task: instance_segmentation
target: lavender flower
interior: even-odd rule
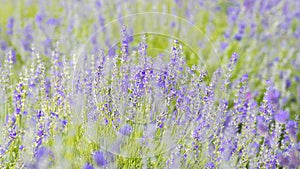
[[[215,167],[214,163],[212,162],[208,162],[210,163],[206,164],[206,167],[210,169],[214,169]]]
[[[96,164],[101,167],[102,166],[103,166],[107,165],[107,161],[105,159],[104,153],[100,151],[96,151],[93,155],[93,158]]]
[[[90,163],[86,163],[83,167],[82,169],[94,169],[94,168]]]
[[[296,121],[290,120],[289,120],[286,126],[287,131],[290,138],[294,141],[298,140],[297,139],[298,129],[298,123]]]
[[[279,102],[280,94],[280,92],[279,91],[275,89],[271,89],[268,94],[268,99],[271,103],[276,104]]]
[[[262,116],[257,116],[257,127],[258,133],[259,133],[264,136],[268,133],[269,130],[268,125],[267,123],[266,125],[266,121],[264,117]]]
[[[44,14],[40,13],[38,13],[35,18],[35,19],[37,23],[41,23],[44,19],[45,18]]]
[[[238,41],[240,41],[242,39],[242,35],[241,34],[237,34],[233,37]]]
[[[51,18],[47,20],[46,24],[51,25],[52,25],[56,26],[60,24],[60,20],[55,18]]]
[[[0,47],[2,50],[6,50],[7,48],[8,47],[6,42],[2,40],[0,43]]]
[[[127,1],[118,2],[114,5],[94,0],[91,4],[86,1],[75,1],[69,4],[63,1],[50,3],[42,1],[36,4],[29,3],[23,6],[26,15],[20,15],[11,2],[5,2],[6,23],[0,23],[1,30],[0,53],[4,58],[0,57],[0,124],[2,128],[0,138],[0,168],[83,168],[90,169],[99,167],[112,168],[299,168],[300,164],[299,120],[300,80],[298,76],[300,59],[298,37],[300,32],[298,27],[299,13],[296,1],[282,2],[278,0],[265,1],[223,2],[194,2],[174,1],[177,5],[170,8],[162,2],[134,2],[129,5]],[[140,9],[152,9],[158,12],[127,15],[136,12],[136,6]],[[170,15],[162,15],[169,10],[175,15],[183,15],[187,17],[187,22],[182,18]],[[123,25],[120,38],[115,38],[119,24]],[[55,6],[59,6],[58,13],[48,11]],[[242,53],[240,61],[238,54],[232,51],[239,49]],[[90,11],[95,11],[96,15],[90,15]],[[139,36],[143,36],[139,43]],[[196,28],[198,33],[192,31]]]
[[[127,125],[122,126],[119,131],[121,134],[126,135],[130,135],[133,129],[129,124],[125,124]]]
[[[284,123],[288,120],[289,116],[289,113],[286,111],[281,111],[283,110],[279,111],[279,112],[275,114],[275,120],[280,123]]]
[[[13,33],[14,23],[15,21],[13,17],[10,17],[8,20],[8,22],[6,26],[7,26],[7,34],[12,35]]]

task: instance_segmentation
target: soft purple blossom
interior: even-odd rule
[[[8,22],[6,26],[7,28],[7,34],[12,35],[13,33],[14,23],[15,21],[13,17],[10,17],[8,20]]]
[[[94,169],[94,168],[90,163],[86,163],[83,167],[82,169]]]
[[[100,151],[96,151],[93,155],[93,158],[96,164],[101,167],[102,166],[103,166],[107,165],[107,161],[105,159],[104,153]]]
[[[275,114],[275,120],[280,123],[285,123],[289,118],[289,113],[286,111],[280,110],[279,112]]]
[[[40,149],[39,147],[34,155],[35,156],[37,160],[39,160],[43,158],[54,158],[54,154],[53,153],[49,148],[45,147],[40,147]]]
[[[256,117],[257,121],[257,128],[258,132],[262,135],[266,135],[267,134],[269,130],[268,125],[264,117],[262,116],[258,116]]]
[[[242,39],[242,35],[238,33],[239,34],[237,34],[233,37],[238,41],[240,41]]]
[[[256,1],[254,0],[244,0],[243,6],[244,5],[248,10],[252,9],[252,8],[254,5]]]
[[[35,18],[35,19],[37,23],[41,23],[44,19],[45,18],[44,14],[40,13],[38,13]]]
[[[210,169],[214,169],[215,167],[214,163],[212,162],[208,162],[210,163],[206,164],[206,167]]]
[[[277,104],[279,101],[280,95],[281,95],[279,91],[275,89],[271,89],[268,93],[268,97],[267,97],[270,102],[274,104]]]
[[[289,89],[291,85],[291,80],[289,79],[287,79],[285,85],[286,83],[286,89]]]
[[[286,128],[289,136],[290,136],[291,139],[296,140],[297,140],[298,128],[298,124],[297,122],[293,120],[289,120],[287,124],[286,123]]]
[[[2,50],[6,50],[8,46],[6,42],[7,41],[1,40],[0,43],[0,47]]]
[[[24,5],[25,16],[17,14],[17,8],[7,15],[0,42],[0,52],[4,57],[0,62],[0,113],[3,122],[0,147],[0,168],[22,167],[29,168],[82,168],[86,169],[115,167],[136,168],[260,168],[300,168],[299,126],[298,107],[300,99],[299,55],[297,38],[300,30],[297,26],[300,16],[294,1],[282,2],[278,0],[262,1],[202,2],[185,2],[181,0],[174,0],[177,5],[169,7],[160,2],[137,3],[119,2],[115,5],[99,0],[95,0],[90,4],[80,0],[72,3],[40,1],[32,6],[29,2]],[[155,10],[156,15],[171,11],[177,20],[167,19],[173,16],[151,18],[152,13],[143,13],[147,18],[136,18],[143,14],[129,15],[137,8]],[[120,38],[116,38],[119,24],[128,24],[121,28]],[[188,23],[182,23],[179,15],[187,16]],[[238,64],[239,55],[233,50],[241,50],[242,57]],[[57,6],[57,15],[48,10]],[[193,27],[197,29],[198,35],[192,32]],[[34,10],[27,11],[28,6]],[[29,14],[32,21],[28,20]]]
[[[51,25],[56,26],[60,24],[60,20],[56,18],[49,18],[46,23],[47,25]]]

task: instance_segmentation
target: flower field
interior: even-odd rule
[[[237,168],[278,168],[295,169],[300,168],[300,135],[299,131],[300,113],[300,2],[296,0],[170,0],[163,1],[121,0],[106,1],[102,0],[50,0],[0,0],[0,168],[6,169],[15,168],[41,169],[54,168],[94,169],[99,168],[161,168],[165,169],[188,168],[222,168],[226,169]]]

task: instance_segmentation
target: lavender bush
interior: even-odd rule
[[[1,0],[0,5],[0,124],[2,128],[0,136],[0,168],[82,168],[86,169],[101,168],[300,168],[299,106],[300,102],[300,9],[299,2],[290,0],[279,0],[261,1],[257,0],[231,1],[216,0],[212,1],[130,1],[117,1],[111,2],[98,0],[84,1],[41,1],[35,0],[11,1]]]

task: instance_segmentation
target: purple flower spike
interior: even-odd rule
[[[235,40],[239,41],[243,38],[242,37],[240,34],[236,34],[234,38],[235,38]]]
[[[242,82],[247,81],[249,79],[249,75],[248,74],[244,74],[241,79]]]
[[[40,119],[43,115],[44,117],[44,112],[42,110],[38,110],[37,113],[37,118]]]
[[[120,128],[119,132],[124,135],[130,135],[132,131],[132,127],[128,124],[124,125],[124,126]]]
[[[236,20],[240,12],[240,9],[236,6],[231,6],[227,8],[227,13],[229,17],[231,22],[237,21]]]
[[[229,37],[230,39],[230,32],[226,31],[228,32],[224,32],[224,38],[228,39]]]
[[[291,81],[292,80],[288,79],[286,81],[286,89],[289,89],[291,85]]]
[[[260,145],[261,144],[259,144],[256,142],[255,141],[252,145],[252,147],[256,153],[259,149]]]
[[[14,131],[10,131],[9,136],[13,139],[15,139],[17,135],[18,134]]]
[[[17,61],[16,56],[16,52],[13,48],[11,51],[12,57],[12,62],[15,63],[16,63],[16,59]]]
[[[210,169],[216,168],[215,167],[215,166],[213,162],[208,162],[210,163],[206,164],[206,167]]]
[[[37,14],[35,18],[37,23],[38,23],[42,22],[45,16],[43,14],[39,13],[40,14]]]
[[[288,122],[286,126],[286,128],[291,139],[293,140],[297,140],[298,127],[298,123],[295,121],[292,120],[288,121]]]
[[[298,76],[296,76],[294,77],[296,82],[300,82],[300,77]]]
[[[94,169],[94,168],[91,164],[87,163],[83,166],[83,169]]]
[[[25,111],[24,110],[23,115],[27,115],[28,113],[29,112]]]
[[[51,18],[47,20],[46,24],[50,25],[54,25],[55,26],[59,25],[60,21],[59,19]]]
[[[231,120],[231,116],[226,116],[226,121],[225,119],[224,126],[225,128],[228,127]]]
[[[281,110],[281,111],[276,114],[275,115],[275,120],[280,123],[285,123],[287,121],[289,117],[289,113],[286,111]]]
[[[221,50],[225,50],[228,46],[228,43],[226,42],[222,42],[221,45]]]
[[[268,93],[268,101],[269,101],[274,104],[278,103],[279,101],[280,96],[280,92],[279,91],[275,89],[271,89]]]
[[[56,112],[52,112],[50,113],[52,117],[54,117],[58,118],[58,114],[54,113]]]
[[[292,150],[290,154],[291,154],[290,157],[290,163],[289,168],[298,168],[300,165],[300,158],[299,153],[294,150]]]
[[[173,29],[176,25],[176,22],[172,21],[174,22],[170,22],[172,23],[170,24]]]
[[[284,156],[283,154],[279,154],[278,156],[279,164],[282,166],[288,166],[290,162],[288,157]]]
[[[264,118],[261,116],[257,116],[257,128],[258,132],[262,135],[266,135],[268,133],[269,129],[267,125],[264,123],[266,123]]]
[[[101,167],[101,166],[105,166],[107,163],[104,157],[104,156],[103,152],[99,151],[98,151],[94,153],[93,157],[96,164]]]
[[[6,24],[8,31],[7,29],[7,34],[12,35],[13,33],[14,21],[14,17],[13,19],[12,17],[8,19],[8,21],[7,26]]]
[[[66,126],[68,121],[66,120],[62,120],[63,127],[64,126]]]
[[[38,148],[35,154],[35,156],[38,160],[44,158],[54,158],[53,152],[49,149],[45,147],[42,147]]]
[[[247,9],[251,9],[254,5],[255,1],[251,0],[245,0],[243,4]]]
[[[22,146],[21,144],[19,147],[19,150],[23,150],[24,148],[23,144]]]
[[[101,1],[97,0],[96,2],[96,6],[99,8],[102,6]]]
[[[6,42],[5,41],[1,41],[0,43],[0,47],[2,50],[6,50],[7,48],[8,47]]]

